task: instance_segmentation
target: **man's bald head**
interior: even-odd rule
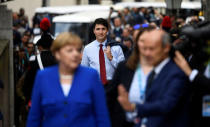
[[[155,43],[162,43],[163,47],[164,46],[168,44],[170,45],[170,36],[168,35],[169,34],[164,31],[160,29],[156,29],[154,30],[150,32],[149,31],[150,37],[149,39],[148,37],[149,40]]]
[[[146,32],[142,34],[143,43],[144,51],[142,55],[147,59],[149,63],[155,66],[157,65],[163,60],[168,57],[168,56],[170,49],[170,39],[168,34],[162,30],[151,30],[153,31]]]

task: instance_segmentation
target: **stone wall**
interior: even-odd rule
[[[0,5],[0,49],[0,77],[2,80],[4,84],[4,89],[0,91],[3,93],[0,93],[0,106],[2,113],[3,111],[4,119],[4,127],[12,127],[14,124],[14,89],[13,64],[13,44],[12,22],[12,13],[10,9],[9,11],[5,5]]]

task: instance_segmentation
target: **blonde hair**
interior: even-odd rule
[[[79,36],[70,32],[64,32],[60,34],[59,34],[53,42],[51,48],[51,50],[53,54],[57,51],[58,51],[63,47],[67,45],[74,45],[80,47],[78,48],[82,48],[82,41]]]

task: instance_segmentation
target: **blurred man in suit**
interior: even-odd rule
[[[187,113],[188,106],[187,102],[188,98],[188,90],[185,85],[187,77],[185,75],[177,66],[172,59],[169,58],[169,52],[171,47],[170,43],[170,39],[169,35],[162,30],[152,30],[154,31],[145,32],[141,35],[140,40],[143,44],[142,53],[149,64],[152,64],[154,67],[149,75],[147,80],[145,97],[145,102],[141,104],[131,104],[128,99],[128,94],[123,86],[120,84],[118,88],[119,92],[118,100],[124,109],[124,110],[133,112],[133,111],[137,112],[137,117],[139,122],[137,126],[156,127],[188,127],[188,111]]]

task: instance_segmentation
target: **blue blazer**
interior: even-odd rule
[[[70,91],[68,97],[64,96],[60,83],[59,78],[58,65],[43,69],[44,70],[38,72],[36,77],[32,95],[32,105],[29,114],[27,122],[27,127],[110,127],[110,123],[109,116],[106,104],[104,91],[103,86],[99,78],[97,71],[93,69],[81,66],[77,68],[74,74],[74,78],[72,82],[72,86]]]
[[[157,76],[152,83],[151,87],[146,93],[146,99],[144,104],[138,105],[138,116],[141,118],[147,117],[147,121],[146,126],[149,127],[188,127],[189,118],[188,113],[188,106],[189,98],[188,100],[189,95],[188,90],[186,83],[187,82],[187,78],[183,72],[178,68],[172,60],[170,60],[162,69],[160,73]]]

